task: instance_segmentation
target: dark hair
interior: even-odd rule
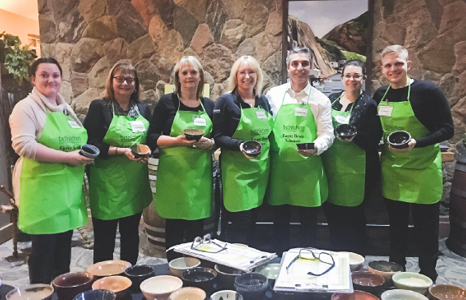
[[[29,69],[29,73],[30,77],[35,76],[36,71],[37,73],[38,66],[42,63],[49,63],[57,65],[57,68],[58,66],[60,72],[60,76],[62,76],[62,69],[57,60],[53,58],[49,57],[47,58],[39,58],[33,62]]]
[[[135,90],[131,96],[130,99],[137,103],[140,102],[140,89],[138,76],[135,67],[131,64],[129,60],[123,60],[116,62],[110,71],[108,77],[107,76],[106,89],[105,97],[111,101],[115,101],[113,86],[113,79],[115,74],[119,71],[123,74],[134,74],[135,84],[134,82]]]
[[[291,50],[288,51],[288,54],[286,60],[287,67],[289,64],[291,55],[301,53],[303,53],[307,55],[312,68],[313,56],[314,55],[313,53],[309,48],[305,47],[296,47]]]
[[[344,71],[347,66],[352,66],[361,67],[363,75],[363,76],[367,76],[366,75],[365,63],[358,59],[352,59],[354,60],[349,60],[347,61],[343,64],[342,73],[341,73],[343,78],[344,74]]]

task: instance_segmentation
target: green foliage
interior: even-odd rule
[[[30,65],[37,57],[37,55],[34,49],[30,50],[28,46],[21,46],[21,42],[18,36],[7,34],[4,32],[0,34],[0,47],[3,49],[0,49],[0,54],[3,52],[3,55],[0,55],[0,61],[4,63],[6,68],[10,74],[12,74],[14,78],[18,83],[18,84],[22,86],[23,80],[29,80],[28,69]]]
[[[347,60],[358,59],[364,62],[366,62],[366,56],[361,55],[357,53],[343,50],[342,52],[346,59]]]

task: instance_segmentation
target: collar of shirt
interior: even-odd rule
[[[288,83],[286,90],[287,93],[290,98],[295,100],[298,103],[307,103],[308,97],[311,91],[311,85],[308,83],[306,87],[304,89],[297,93],[291,88],[291,83]]]

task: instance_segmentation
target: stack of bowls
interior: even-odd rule
[[[53,287],[57,294],[59,300],[71,300],[77,295],[85,291],[91,290],[92,283],[94,278],[94,276],[88,272],[76,272],[74,273],[67,273],[57,276],[52,282]]]
[[[96,263],[88,267],[87,272],[91,273],[95,278],[107,277],[108,276],[119,275],[123,274],[126,269],[130,267],[131,267],[131,263],[121,260],[107,260],[109,261],[104,261]]]
[[[6,299],[9,300],[51,300],[54,290],[51,284],[29,284],[27,285],[13,289],[6,294]]]
[[[155,276],[155,272],[153,268],[151,266],[145,265],[136,265],[131,267],[130,267],[125,270],[124,275],[128,277],[131,280],[132,284],[130,288],[130,291],[135,292],[140,292],[140,284],[145,280],[151,277]]]
[[[401,289],[411,290],[422,294],[426,294],[429,287],[433,284],[432,280],[428,277],[424,275],[418,273],[410,272],[400,272],[393,275],[392,279],[394,284],[396,288]]]
[[[182,288],[183,284],[182,280],[177,277],[168,275],[163,275],[161,276],[157,276],[149,278],[143,281],[140,286],[140,289],[146,300],[165,300],[169,299],[170,294]]]
[[[457,286],[442,284],[435,284],[428,288],[429,294],[429,299],[434,300],[452,299],[457,300],[466,300],[466,289]]]
[[[236,277],[244,273],[243,271],[229,267],[222,265],[215,264],[214,268],[218,275],[217,286],[221,289],[234,289],[234,284]]]
[[[192,268],[199,267],[201,263],[199,259],[191,257],[182,257],[171,260],[169,263],[170,274],[177,277],[181,278],[182,273],[187,270]]]
[[[127,292],[129,288],[132,284],[131,280],[129,278],[122,276],[111,276],[107,277],[101,278],[95,281],[92,285],[92,289],[96,290],[99,289],[103,289],[111,291],[115,294],[117,298],[121,298],[126,295]]]
[[[243,296],[244,300],[255,300],[262,299],[267,291],[268,285],[268,281],[267,277],[261,274],[257,273],[246,273],[239,276],[235,278],[235,289]]]

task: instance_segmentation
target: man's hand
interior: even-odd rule
[[[410,139],[408,143],[408,147],[407,148],[403,148],[399,149],[398,148],[394,148],[390,145],[389,144],[389,149],[395,152],[404,153],[411,151],[415,146],[416,144],[416,140],[414,139]]]

